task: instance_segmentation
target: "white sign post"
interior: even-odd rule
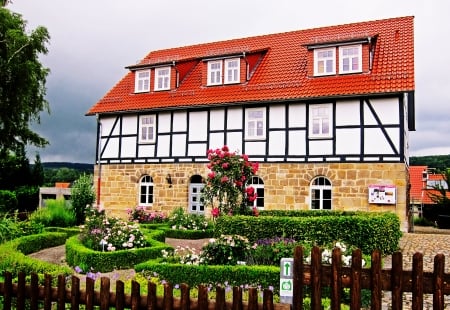
[[[280,261],[280,302],[285,303],[292,304],[293,298],[293,262],[294,262],[293,258],[282,258]]]

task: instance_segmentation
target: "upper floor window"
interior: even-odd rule
[[[240,61],[239,57],[234,59],[229,59],[225,60],[225,83],[239,83],[240,81]]]
[[[254,108],[246,110],[246,130],[245,139],[265,139],[266,119],[266,113],[265,108]]]
[[[139,142],[144,143],[153,143],[155,142],[156,132],[156,116],[154,115],[141,115],[140,118],[139,138]]]
[[[142,70],[140,71],[136,71],[135,74],[135,91],[136,93],[143,92],[148,92],[150,89],[150,70]]]
[[[160,90],[169,90],[170,88],[170,67],[165,67],[161,68],[156,68],[155,71],[155,84],[154,89],[155,91]]]
[[[361,45],[354,45],[350,46],[341,46],[339,49],[339,73],[346,74],[344,73],[349,73],[362,72],[362,49]]]
[[[333,116],[332,109],[332,104],[316,104],[310,106],[309,111],[309,138],[327,138],[332,137],[332,131],[333,121],[332,114]]]
[[[208,79],[207,84],[210,85],[217,85],[222,84],[222,61],[212,61],[208,62]]]
[[[336,65],[335,48],[328,48],[326,49],[318,49],[314,50],[314,75],[328,75],[335,74],[336,72]]]
[[[139,186],[139,203],[142,205],[149,205],[153,204],[153,180],[151,176],[147,175],[146,175],[141,178]]]
[[[317,177],[312,180],[310,187],[310,203],[311,209],[316,210],[332,210],[332,186],[330,180],[325,177]]]

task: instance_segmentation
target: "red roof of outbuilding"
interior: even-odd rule
[[[410,191],[410,201],[415,204],[421,203],[426,204],[435,204],[430,197],[429,193],[437,194],[439,195],[438,191],[434,189],[427,185],[426,181],[440,181],[444,180],[444,175],[437,173],[430,173],[428,167],[429,166],[409,166],[410,182],[411,186]],[[427,178],[425,181],[423,178],[423,174],[425,171],[427,174]],[[447,197],[450,197],[450,193],[447,193]]]
[[[178,63],[191,63],[192,67],[181,68],[184,77],[176,90],[141,93],[134,93],[134,74],[130,71],[101,99],[87,112],[88,115],[129,111],[189,106],[268,101],[290,100],[371,94],[379,94],[401,92],[414,90],[414,43],[413,16],[402,17],[333,26],[258,36],[161,50],[150,52],[139,64]],[[309,59],[307,46],[369,37],[376,39],[372,71],[354,74],[313,77],[308,73],[312,67]],[[254,53],[259,51],[264,57],[249,80],[240,84],[209,87],[202,86],[202,60],[220,55],[236,53]]]

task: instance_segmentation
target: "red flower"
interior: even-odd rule
[[[227,145],[225,145],[222,147],[222,151],[227,152],[229,151],[229,149]]]
[[[220,212],[219,208],[215,207],[211,210],[211,213],[213,218],[217,218],[220,214]]]
[[[228,182],[229,180],[230,179],[226,176],[224,176],[221,178],[221,182],[224,183]]]
[[[215,172],[213,171],[211,171],[208,175],[209,178],[212,179],[215,177]]]

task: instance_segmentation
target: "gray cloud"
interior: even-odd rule
[[[450,76],[447,71],[448,64],[446,52],[449,48],[450,26],[447,15],[450,10],[450,3],[446,0],[401,0],[397,1],[379,0],[376,4],[358,0],[339,1],[329,0],[306,2],[296,0],[264,1],[252,0],[246,1],[234,0],[222,1],[198,0],[184,1],[180,0],[154,1],[83,0],[77,1],[45,0],[37,1],[15,0],[7,8],[22,15],[28,22],[29,29],[33,29],[38,25],[46,26],[51,36],[48,55],[41,58],[43,63],[52,70],[48,82],[47,98],[53,111],[50,116],[43,115],[41,125],[32,127],[50,141],[51,146],[39,151],[42,161],[71,161],[93,163],[95,159],[95,117],[85,117],[86,111],[126,74],[125,66],[135,63],[152,50],[258,35],[370,20],[411,15],[415,15],[416,93],[416,132],[410,133],[410,154],[417,155],[450,154],[450,107],[450,96],[447,89],[450,84]]]

